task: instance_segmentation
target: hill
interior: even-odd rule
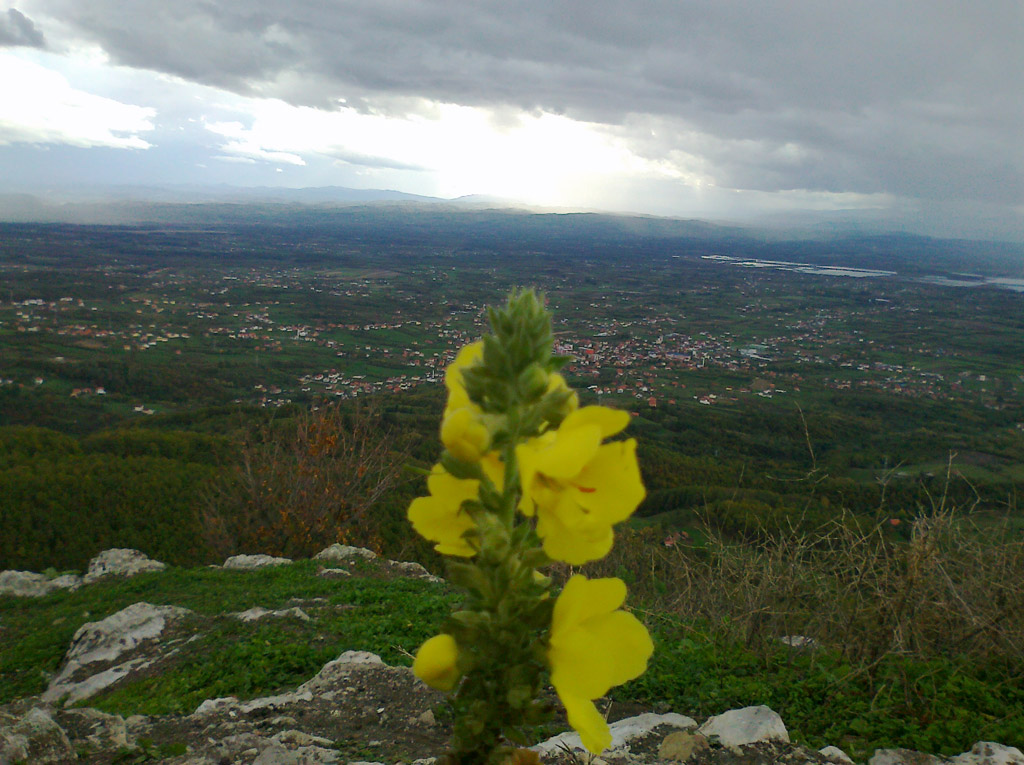
[[[406,762],[440,754],[450,729],[443,697],[416,681],[407,668],[412,653],[454,602],[455,593],[417,564],[389,562],[363,549],[334,545],[310,560],[293,562],[264,556],[235,556],[218,567],[170,569],[133,551],[108,551],[92,561],[83,579],[0,574],[0,649],[0,758],[37,762],[306,763],[355,761]],[[897,747],[927,738],[876,738],[868,719],[847,727],[843,720],[854,707],[829,704],[839,667],[825,647],[776,642],[767,667],[735,644],[724,657],[692,631],[680,642],[671,619],[646,613],[660,648],[646,678],[626,686],[605,706],[618,747],[604,754],[609,763],[646,763],[664,759],[720,765],[760,762],[822,763],[844,762],[837,750],[814,751],[839,730],[860,731],[833,741],[862,758],[873,746]],[[961,751],[957,738],[1024,731],[1023,711],[1015,703],[1022,689],[1009,680],[986,691],[1007,715],[995,727],[972,707],[968,685],[944,693],[943,703],[960,702],[948,713],[946,751]],[[956,765],[1024,763],[1024,755],[1011,747],[969,743]],[[545,761],[574,760],[572,736],[551,738],[565,723],[536,732]],[[876,751],[871,763],[941,763],[925,754]],[[16,581],[36,583],[38,600],[12,595]],[[687,710],[679,705],[696,694],[702,700]],[[846,694],[857,686],[848,678],[840,686]]]

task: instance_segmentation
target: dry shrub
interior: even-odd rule
[[[982,659],[1000,657],[1024,666],[1024,540],[1006,524],[980,529],[965,517],[942,507],[913,521],[909,540],[895,537],[887,523],[871,526],[846,516],[813,533],[775,533],[754,544],[729,542],[708,527],[706,544],[664,546],[664,535],[652,529],[623,532],[610,556],[583,569],[591,576],[627,576],[632,592],[652,608],[711,625],[715,631],[758,647],[784,636],[804,635],[840,649],[852,662],[872,662],[892,653],[929,657],[967,654]]]
[[[334,541],[379,549],[381,534],[371,511],[397,484],[409,455],[409,440],[384,423],[379,412],[365,404],[350,412],[343,411],[338,404],[328,404],[304,413],[291,422],[259,427],[246,438],[232,473],[211,489],[205,501],[204,516],[208,543],[221,554],[256,552],[295,557],[309,557]]]

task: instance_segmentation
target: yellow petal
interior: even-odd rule
[[[577,490],[573,495],[574,500],[597,516],[604,523],[615,524],[628,518],[646,495],[636,457],[636,440],[629,440],[602,445],[596,454],[572,481]]]
[[[440,433],[442,441],[450,453],[458,459],[470,462],[477,462],[490,447],[491,433],[481,420],[477,407],[462,407],[446,413],[443,420]]]
[[[449,391],[463,388],[462,371],[483,359],[483,341],[477,341],[461,348],[453,362],[447,368],[445,372],[445,384]]]
[[[569,723],[579,734],[583,744],[592,754],[600,754],[612,743],[612,737],[607,723],[590,700],[558,692],[566,711]]]
[[[591,523],[584,527],[569,527],[563,521],[563,515],[539,505],[537,511],[538,517],[537,533],[542,539],[544,552],[552,559],[575,565],[579,565],[602,558],[611,550],[615,536],[610,525]]]
[[[435,497],[423,497],[413,500],[408,511],[408,518],[417,532],[426,539],[436,543],[434,548],[441,554],[469,557],[475,555],[476,551],[462,535],[474,526],[472,519],[465,513],[452,513],[449,504]]]
[[[473,528],[475,524],[469,515],[461,510],[462,502],[478,497],[479,481],[456,479],[436,465],[434,471],[428,478],[428,486],[431,496],[417,498],[411,503],[407,514],[415,530],[425,538],[436,543],[435,548],[439,553],[466,557],[473,556],[477,552],[463,537],[464,533]]]
[[[602,406],[591,405],[578,409],[567,416],[560,428],[574,428],[595,425],[600,429],[602,439],[607,438],[620,432],[629,424],[630,416],[627,412]]]
[[[635,617],[618,609],[625,597],[625,584],[614,578],[590,580],[581,575],[573,575],[565,585],[554,606],[547,656],[551,672],[551,681],[567,710],[570,722],[590,751],[598,753],[610,743],[607,727],[589,700],[603,696],[611,687],[635,678],[644,671],[654,646],[646,629]]]
[[[632,615],[620,610],[592,617],[561,635],[557,641],[552,637],[548,656],[552,669],[552,683],[566,692],[588,698],[597,698],[604,695],[613,687],[633,679],[644,672],[653,649],[653,644],[645,627]]]
[[[429,639],[419,649],[414,660],[413,667],[414,674],[429,686],[442,691],[448,691],[454,688],[461,676],[457,666],[458,652],[457,642],[450,634],[440,634]]]
[[[554,443],[556,436],[554,432],[550,432],[521,444],[517,446],[515,452],[520,475],[521,495],[519,510],[528,516],[532,516],[534,512],[536,482],[535,480],[541,465],[543,452]]]
[[[623,604],[626,596],[626,587],[623,581],[617,578],[590,579],[580,574],[574,574],[566,583],[556,602],[552,617],[551,638],[554,642],[567,630],[572,629],[585,620],[599,615],[613,612]]]
[[[565,411],[570,413],[579,408],[579,398],[577,393],[570,389],[564,378],[559,373],[554,373],[550,375],[548,387],[546,393],[559,392],[569,392],[570,395],[566,403]]]
[[[551,477],[560,478],[571,478],[577,475],[594,456],[601,444],[601,430],[596,424],[586,424],[578,427],[568,428],[563,427],[554,432],[555,438],[548,446],[537,452],[538,472]]]
[[[504,464],[497,452],[491,452],[482,458],[480,464],[484,474],[500,492],[504,488]]]

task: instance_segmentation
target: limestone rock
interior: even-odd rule
[[[275,617],[279,618],[290,617],[296,618],[302,621],[309,621],[310,617],[300,608],[296,607],[279,610],[270,610],[259,607],[255,607],[242,612],[238,612],[232,613],[229,615],[244,622],[250,622],[259,620],[268,617]]]
[[[104,577],[113,575],[130,577],[143,572],[164,570],[167,564],[151,559],[143,553],[137,550],[126,548],[115,548],[103,551],[93,558],[89,563],[87,571],[82,581],[85,585],[92,583]]]
[[[254,569],[263,567],[284,565],[292,563],[292,559],[261,554],[252,555],[246,554],[242,554],[229,557],[226,559],[222,567],[228,569]]]
[[[29,762],[40,765],[56,764],[70,762],[77,758],[70,741],[64,731],[53,719],[49,712],[41,708],[33,708],[10,728],[0,729],[0,762]]]
[[[627,718],[613,723],[609,726],[612,738],[608,751],[625,749],[631,742],[648,734],[659,726],[668,726],[681,729],[697,728],[697,723],[691,718],[674,713],[662,714],[646,713],[638,716]],[[551,738],[530,748],[543,756],[555,754],[559,751],[585,750],[578,734],[570,731]]]
[[[1018,748],[991,742],[979,742],[974,744],[971,750],[952,758],[953,765],[1024,765],[1024,753]]]
[[[91,697],[103,690],[115,684],[132,673],[141,671],[154,664],[156,660],[140,657],[125,662],[96,673],[76,682],[64,680],[60,682],[52,682],[42,696],[43,700],[52,702],[62,700],[63,706],[69,706]]]
[[[43,574],[25,571],[6,570],[0,573],[0,595],[11,595],[19,597],[42,597],[58,589],[76,589],[81,583],[81,578],[74,575],[67,575],[51,579]]]
[[[430,574],[428,570],[420,564],[415,562],[401,561],[389,561],[393,569],[404,575],[422,579],[435,583],[439,583],[445,581],[441,578]]]
[[[868,761],[868,765],[944,765],[947,761],[933,755],[906,749],[881,749],[876,751]]]
[[[677,731],[668,735],[663,741],[659,748],[658,759],[667,761],[686,762],[696,754],[709,751],[710,746],[706,737],[698,733],[693,733],[685,731]]]
[[[335,543],[315,555],[313,560],[335,562],[343,562],[356,559],[362,559],[369,560],[377,558],[377,554],[368,549],[356,547]]]
[[[233,717],[239,715],[248,715],[258,711],[271,710],[311,701],[313,697],[312,693],[301,688],[295,692],[288,692],[271,696],[257,698],[247,701],[240,701],[233,696],[204,700],[193,713],[194,718],[223,713]]]
[[[802,650],[812,650],[820,647],[820,643],[815,638],[801,635],[788,635],[778,638],[780,642],[792,648]]]
[[[699,728],[699,732],[709,738],[715,736],[724,747],[739,747],[763,741],[776,741],[789,742],[789,735],[780,716],[768,707],[761,705],[732,710],[710,718]]]
[[[272,744],[260,753],[253,762],[253,765],[299,765],[298,755],[282,746],[278,744]]]
[[[271,739],[275,742],[282,745],[289,745],[299,747],[308,747],[312,746],[323,747],[331,747],[334,742],[330,739],[318,736],[311,735],[296,729],[291,729],[280,732]]]
[[[337,688],[345,678],[353,672],[365,668],[385,667],[384,663],[378,655],[363,651],[346,651],[337,658],[324,665],[314,677],[299,686],[298,692],[305,692],[313,694],[319,694]]]
[[[423,726],[432,727],[437,724],[436,718],[432,710],[428,709],[422,713],[415,719],[415,723]]]
[[[155,606],[140,601],[97,622],[86,623],[75,632],[65,659],[65,663],[59,674],[53,679],[43,695],[44,701],[54,701],[66,695],[70,704],[88,697],[119,680],[131,671],[147,666],[153,661],[139,658],[115,667],[111,667],[84,680],[74,681],[74,676],[88,664],[113,662],[145,641],[155,639],[161,635],[168,621],[192,613],[187,609],[171,606]]]
[[[841,749],[835,746],[826,746],[817,751],[831,761],[843,765],[854,765],[854,761]]]
[[[107,749],[116,750],[133,746],[133,742],[128,736],[126,723],[124,719],[118,715],[107,714],[93,708],[67,709],[63,714],[69,718],[79,718],[81,727],[86,729],[85,740],[92,746],[98,749]]]
[[[163,632],[168,620],[179,618],[192,613],[189,609],[173,606],[156,606],[143,602],[137,602],[97,622],[90,622],[83,625],[76,631],[66,656],[67,662],[82,665],[89,663],[114,660],[143,641],[156,638]]]
[[[345,569],[337,568],[331,568],[323,567],[318,570],[317,575],[329,579],[336,579],[351,577],[351,572]]]

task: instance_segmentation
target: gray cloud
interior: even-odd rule
[[[21,46],[41,48],[45,46],[45,40],[43,34],[38,30],[33,21],[15,8],[9,8],[6,15],[0,15],[0,47],[10,47]]]
[[[984,3],[926,0],[823,3],[819,0],[739,1],[622,0],[479,0],[470,4],[438,0],[293,0],[286,8],[270,0],[179,0],[172,4],[159,0],[31,0],[33,7],[101,46],[119,63],[156,70],[242,93],[279,97],[297,103],[329,109],[340,101],[368,110],[408,109],[419,98],[501,109],[545,110],[603,124],[651,159],[695,165],[718,186],[759,191],[799,189],[886,194],[932,200],[966,199],[1012,205],[1024,204],[1024,142],[1019,141],[1024,109],[1020,78],[1024,67],[1024,5],[1017,0],[990,0]]]

